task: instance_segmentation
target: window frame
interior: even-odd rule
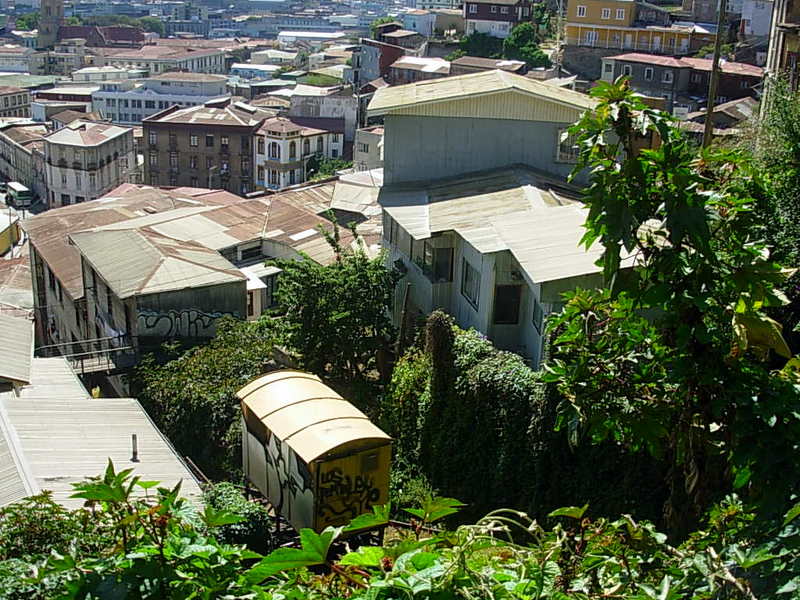
[[[493,324],[498,325],[519,325],[522,302],[522,284],[501,284],[495,286],[494,303],[492,319]],[[500,319],[498,313],[498,307],[500,304],[498,301],[500,290],[508,290],[511,289],[516,291],[516,298],[511,298],[512,302],[512,307],[515,303],[515,307],[513,319],[512,320],[510,311],[507,318]]]
[[[576,17],[579,18],[585,18],[587,15],[587,9],[586,5],[578,5],[576,8]]]
[[[481,274],[479,270],[472,266],[470,262],[464,257],[462,257],[461,281],[460,290],[462,297],[477,311],[479,307],[480,299]],[[471,290],[467,289],[468,285],[474,286],[474,298],[470,296]],[[474,272],[473,280],[468,283],[468,276]]]

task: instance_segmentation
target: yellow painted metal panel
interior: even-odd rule
[[[391,446],[386,444],[380,447],[364,450],[358,453],[317,464],[317,483],[315,528],[318,532],[328,526],[338,526],[347,524],[356,517],[370,511],[371,507],[389,503],[389,471],[391,456]]]

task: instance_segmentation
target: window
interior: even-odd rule
[[[94,173],[90,173],[89,176],[89,183],[90,189],[94,189],[96,186],[96,174]]]
[[[61,177],[63,187],[67,185],[67,174],[62,172]]]
[[[77,189],[81,188],[82,181],[81,176],[79,172],[75,172],[75,185]]]
[[[500,11],[502,15],[503,14],[508,14],[509,10],[509,7],[507,6],[502,6]]]
[[[651,67],[646,67],[644,71],[644,79],[650,82],[653,78],[653,68]]]
[[[169,155],[169,166],[172,168],[178,168],[178,153],[176,152],[170,152]]]
[[[673,82],[673,72],[670,70],[668,70],[663,72],[662,78],[662,82],[666,84],[669,84]]]
[[[700,83],[702,79],[702,77],[700,73],[693,73],[691,76],[691,81],[694,83]]]
[[[289,143],[289,159],[295,159],[296,157],[296,142],[293,141]]]
[[[277,142],[271,142],[269,146],[269,158],[271,159],[280,160],[280,147]]]
[[[497,7],[496,5],[492,5],[491,8],[491,13],[496,13],[497,11]]]
[[[190,179],[190,187],[196,188],[199,187],[199,181],[197,177],[193,175]]]
[[[611,17],[611,9],[609,8],[602,8],[601,13],[601,18],[604,19],[610,19]]]
[[[289,185],[293,185],[297,183],[296,178],[296,172],[295,170],[291,170],[290,172],[289,170]]]
[[[461,293],[473,307],[477,309],[479,300],[480,282],[481,277],[479,271],[473,267],[466,259],[462,259],[462,272]]]
[[[131,335],[132,331],[132,323],[130,307],[128,304],[124,304],[125,326],[125,330],[128,335]]]
[[[55,292],[56,286],[56,280],[54,274],[52,270],[48,268],[48,284],[51,290]]]
[[[265,142],[264,138],[260,137],[259,137],[257,141],[257,153],[260,154],[264,154],[265,152]]]
[[[307,155],[310,154],[310,141],[309,139],[305,139],[303,143],[303,155]]]
[[[255,291],[251,291],[247,293],[247,316],[250,317],[254,316],[254,297]]]
[[[331,152],[331,157],[333,158],[337,158],[339,153],[338,150],[339,149],[332,149]]]
[[[266,286],[265,293],[265,299],[264,308],[271,308],[276,305],[275,294],[277,286],[277,275],[272,275],[262,279]]]
[[[475,14],[473,13],[477,13],[477,4],[469,4],[469,12]]]
[[[113,307],[112,294],[110,286],[106,285],[106,296],[107,310],[109,318],[113,321]]]
[[[577,14],[576,12],[577,17],[586,17],[586,6],[584,5],[581,5],[577,6]]]
[[[433,247],[429,240],[425,240],[423,248],[422,265],[423,272],[433,283],[452,282],[452,270],[453,248],[441,248]],[[393,221],[393,226],[397,223]],[[390,232],[391,236],[395,232]]]
[[[317,153],[323,153],[323,140],[321,136],[317,139]]]
[[[158,166],[158,156],[157,152],[150,152],[149,157],[149,166],[154,167]]]
[[[617,8],[616,11],[616,19],[619,20],[624,20],[625,18],[625,9],[623,8]]]
[[[151,186],[157,186],[158,184],[158,176],[155,174],[150,173],[149,180]]]
[[[151,145],[157,145],[157,133],[154,131],[150,131],[148,135],[149,143]]]
[[[260,182],[264,182],[265,170],[263,166],[258,166],[257,169],[257,180]]]
[[[369,144],[361,143],[357,143],[357,148],[359,152],[368,153],[369,151]]]
[[[76,196],[75,199],[75,203],[81,203],[85,201],[85,197],[81,196]]]
[[[213,158],[211,157],[206,157],[206,169],[210,169],[214,166],[213,163]]]
[[[612,73],[613,71],[613,64],[611,63],[605,63],[603,64],[604,72],[607,73]]]
[[[70,204],[71,204],[71,199],[70,195],[66,194],[61,194],[61,202],[62,206],[66,206]]]
[[[156,105],[155,106],[155,101],[151,100],[145,100],[144,104],[146,109],[147,108],[155,109]]]
[[[742,89],[746,89],[749,87],[749,83],[748,81],[743,79],[743,80],[740,81],[740,88]]]
[[[496,324],[516,325],[519,320],[519,312],[522,286],[518,285],[497,285],[495,289],[494,322]]]
[[[622,71],[623,75],[628,76],[632,75],[632,67],[629,65],[623,65]]]
[[[240,143],[241,151],[244,152],[249,152],[250,150],[250,140],[249,136],[245,135],[241,135],[243,136],[240,136]]]
[[[540,334],[543,332],[543,310],[541,305],[537,298],[533,297],[533,306],[532,323],[536,329]]]
[[[212,135],[206,135],[205,138],[205,143],[206,147],[213,147],[214,145],[214,136]]]
[[[262,248],[260,244],[255,246],[241,250],[241,261],[248,261],[261,258],[262,254]]]
[[[198,140],[198,136],[196,135],[191,135],[190,138],[190,146],[195,147],[197,147],[199,142]]]
[[[576,137],[569,134],[567,129],[560,129],[559,132],[557,158],[558,162],[574,163],[577,162],[579,151],[576,141]]]

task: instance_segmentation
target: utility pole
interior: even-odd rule
[[[719,0],[718,9],[717,27],[715,39],[714,52],[712,62],[712,69],[710,77],[703,138],[703,148],[710,146],[713,132],[713,111],[716,101],[719,71],[719,66],[723,29],[725,25],[726,5],[726,0]]]

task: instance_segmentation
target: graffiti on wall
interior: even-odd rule
[[[267,466],[269,492],[268,497],[278,513],[282,515],[297,529],[304,527],[313,527],[313,505],[314,501],[310,475],[307,468],[285,442],[278,440],[276,436],[270,434],[265,446]]]
[[[371,506],[375,504],[380,500],[381,494],[380,490],[375,484],[373,477],[367,474],[346,474],[340,466],[326,465],[327,470],[323,470],[320,476],[319,499],[319,508],[320,516],[325,525],[345,523],[370,510]]]
[[[138,335],[143,336],[156,336],[169,338],[174,337],[209,337],[213,335],[216,320],[227,315],[233,316],[232,313],[214,312],[208,312],[198,309],[191,309],[173,310],[162,312],[147,310],[140,310],[138,316]]]

